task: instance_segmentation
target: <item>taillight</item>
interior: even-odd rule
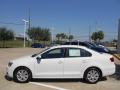
[[[109,61],[114,62],[114,58],[113,57],[109,59],[111,60]]]

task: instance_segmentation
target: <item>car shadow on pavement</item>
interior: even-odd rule
[[[42,83],[40,82],[49,83],[68,83],[79,82],[88,84],[90,83],[88,83],[83,79],[31,79],[30,82],[37,82]],[[9,81],[12,81],[17,82],[15,81],[11,78],[7,77],[9,76],[4,76],[5,79]],[[106,81],[107,79],[108,78],[104,77],[99,81]]]
[[[84,82],[84,80],[80,79],[32,79],[31,82],[39,82],[52,83],[60,83],[65,82],[63,83],[67,82],[65,83],[72,82]]]
[[[114,78],[116,80],[120,80],[120,64],[116,64],[116,69],[115,74],[111,75],[110,78]]]
[[[6,75],[5,74],[4,78],[9,81],[13,81],[13,79],[9,77]]]

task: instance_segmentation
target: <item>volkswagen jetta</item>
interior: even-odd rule
[[[15,60],[12,60],[8,63],[7,68],[7,76],[8,76],[14,79],[15,81],[23,83],[23,82],[27,82],[32,78],[50,78],[54,79],[59,78],[82,78],[89,82],[90,83],[95,83],[99,81],[101,77],[102,77],[114,74],[115,72],[115,68],[114,59],[111,55],[104,53],[99,53],[88,48],[82,46],[66,45],[63,45],[59,46],[54,46],[47,49],[39,53],[29,56],[22,57]]]

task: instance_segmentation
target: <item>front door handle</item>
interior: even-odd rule
[[[58,61],[58,64],[62,64],[63,62],[62,61]]]

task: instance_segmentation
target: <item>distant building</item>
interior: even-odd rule
[[[15,35],[14,40],[24,40],[24,37],[20,35]]]
[[[24,39],[24,35],[20,34],[19,35],[15,35],[14,40],[24,40]],[[32,40],[27,37],[25,38],[27,41],[31,41]]]

